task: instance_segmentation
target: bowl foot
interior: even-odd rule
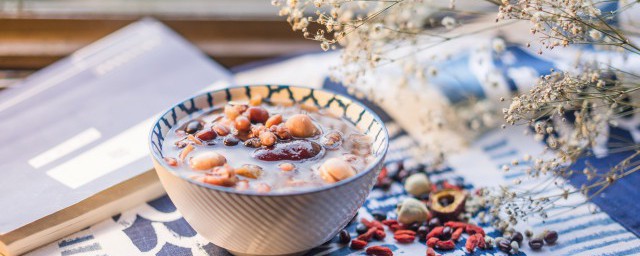
[[[233,255],[238,256],[256,256],[260,255],[263,256],[265,255],[258,254],[254,254],[242,253],[229,250],[226,250]],[[294,253],[289,254],[273,255],[268,255],[271,256],[298,256],[306,254],[310,250],[305,250],[305,251]]]

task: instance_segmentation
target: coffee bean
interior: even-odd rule
[[[531,239],[528,244],[529,244],[530,248],[534,250],[540,250],[538,249],[542,248],[543,244],[544,243],[542,239],[538,238],[533,238],[535,239]]]
[[[356,232],[359,234],[363,234],[368,231],[368,229],[364,224],[360,223],[356,226]]]
[[[555,231],[547,231],[544,237],[544,241],[548,244],[553,244],[557,241],[558,237],[558,233]]]
[[[520,245],[521,244],[523,240],[523,236],[521,232],[516,232],[512,234],[510,238],[511,241],[515,241],[516,242]]]
[[[342,229],[339,234],[339,243],[344,244],[346,244],[350,242],[351,241],[351,237],[349,233],[346,229]]]
[[[195,134],[198,130],[202,129],[202,125],[199,120],[195,120],[188,123],[185,129],[185,132],[189,134]]]
[[[387,215],[386,212],[380,211],[374,211],[371,213],[374,218],[379,221],[382,221],[387,219]]]

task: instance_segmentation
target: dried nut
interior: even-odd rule
[[[426,221],[428,216],[429,212],[425,204],[417,199],[411,198],[406,198],[398,205],[397,209],[397,213],[398,217],[397,218],[398,222],[408,225],[416,222],[420,223]]]
[[[224,113],[226,117],[230,120],[235,120],[241,114],[239,110],[236,106],[228,104],[224,106]]]
[[[249,120],[250,118],[251,123],[263,123],[263,124],[268,120],[269,116],[269,114],[267,110],[261,107],[251,107],[247,110],[248,116]]]
[[[285,126],[294,137],[298,137],[303,138],[310,137],[316,134],[317,128],[313,123],[312,119],[308,115],[302,114],[297,114],[292,116],[286,121]]]
[[[339,158],[329,158],[320,166],[319,170],[321,178],[326,182],[333,183],[346,179],[350,177],[355,176],[355,172],[349,163]]]
[[[332,150],[336,149],[341,146],[343,140],[343,136],[341,132],[337,131],[330,131],[324,135],[321,141],[322,145],[326,148]]]
[[[439,218],[444,221],[453,220],[457,218],[459,214],[463,211],[466,199],[466,193],[462,191],[450,189],[446,189],[438,192],[430,197],[431,209],[435,216]]]
[[[286,140],[291,139],[291,135],[287,128],[283,125],[277,125],[275,129],[275,133],[278,138],[282,140]]]
[[[230,187],[234,186],[238,181],[238,179],[233,168],[226,164],[224,166],[220,166],[213,168],[213,170],[205,176],[197,179],[203,182],[214,185]]]
[[[254,106],[260,106],[258,105],[262,104],[263,99],[262,95],[256,94],[257,95],[252,95],[249,102],[249,105]]]
[[[195,149],[196,148],[192,145],[194,144],[187,144],[184,149],[180,152],[179,157],[180,160],[183,161],[184,161],[189,153]]]
[[[261,144],[260,139],[256,138],[250,138],[244,142],[244,145],[248,147],[255,148],[261,147]]]
[[[428,177],[423,173],[416,173],[411,175],[406,179],[404,187],[406,191],[410,194],[415,196],[419,196],[427,194],[431,191],[431,183]]]
[[[260,166],[251,164],[245,164],[235,170],[236,174],[242,176],[250,178],[255,179],[261,176],[263,172],[263,170]]]
[[[282,115],[278,114],[276,115],[274,115],[268,118],[265,124],[266,127],[269,128],[274,125],[276,125],[280,124],[283,120],[283,119]]]
[[[229,134],[230,133],[230,129],[226,126],[221,124],[216,124],[211,128],[220,136],[225,136]]]
[[[278,165],[281,170],[287,172],[291,171],[295,169],[295,165],[290,163],[282,163]]]
[[[251,126],[251,123],[247,117],[243,116],[240,116],[235,119],[235,128],[240,131],[249,131]]]
[[[215,139],[217,135],[216,134],[213,130],[209,129],[210,130],[202,130],[196,133],[195,137],[203,141],[209,141]]]
[[[225,164],[226,160],[224,156],[212,151],[208,151],[210,152],[205,152],[195,156],[190,159],[190,167],[195,170],[208,170],[214,167],[221,166]]]
[[[269,131],[264,132],[260,133],[259,137],[260,141],[263,146],[270,146],[274,145],[277,139],[275,135],[275,134]]]

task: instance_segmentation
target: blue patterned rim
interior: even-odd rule
[[[344,185],[361,177],[380,166],[384,160],[388,147],[389,135],[380,117],[373,111],[350,96],[324,89],[315,89],[301,86],[279,85],[246,85],[244,86],[234,86],[222,89],[205,92],[189,98],[173,106],[158,118],[150,131],[150,149],[152,157],[167,170],[179,177],[199,186],[215,190],[242,195],[269,196],[284,196],[316,193]],[[195,181],[191,179],[182,173],[177,173],[163,160],[162,149],[165,134],[183,119],[215,107],[222,107],[221,102],[225,103],[235,100],[246,100],[258,91],[265,92],[264,98],[285,98],[281,94],[286,94],[286,99],[301,103],[312,104],[320,108],[340,109],[342,113],[341,117],[353,124],[361,130],[365,130],[365,134],[370,134],[375,131],[373,146],[373,153],[377,158],[363,171],[348,179],[329,185],[295,191],[263,193],[258,193],[254,191],[239,191],[232,188],[212,185]],[[318,91],[321,95],[315,95]]]

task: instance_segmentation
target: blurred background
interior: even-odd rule
[[[0,0],[0,88],[6,88],[35,71],[52,63],[140,18],[150,16],[160,20],[224,66],[229,68],[249,62],[286,54],[294,54],[311,50],[319,50],[318,43],[303,39],[300,33],[294,33],[282,17],[277,16],[277,9],[266,0],[141,0],[133,1],[121,0]]]

